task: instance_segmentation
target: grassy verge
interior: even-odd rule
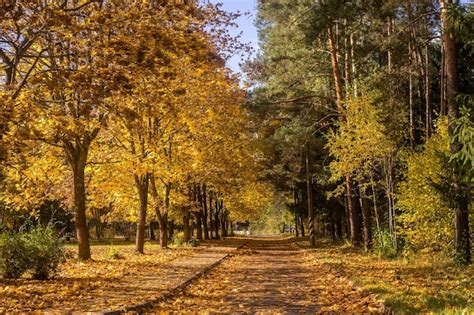
[[[474,266],[464,267],[458,267],[449,260],[434,256],[427,256],[405,259],[385,259],[378,257],[374,254],[365,253],[346,244],[333,245],[328,242],[320,243],[318,249],[308,251],[307,260],[316,260],[331,267],[333,271],[350,279],[359,287],[371,293],[375,293],[384,300],[386,305],[396,312],[423,312],[468,313],[474,312]]]

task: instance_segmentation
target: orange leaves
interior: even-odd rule
[[[113,260],[106,257],[110,246],[104,245],[93,246],[92,250],[95,261],[81,262],[71,258],[61,266],[61,271],[57,278],[49,281],[37,281],[26,278],[15,281],[0,280],[0,312],[44,310],[50,309],[62,311],[75,310],[80,312],[105,310],[114,302],[116,307],[141,302],[145,299],[151,299],[156,296],[156,291],[145,290],[133,298],[125,293],[132,288],[137,288],[143,285],[142,277],[153,275],[157,273],[162,269],[164,264],[178,257],[183,257],[192,253],[193,249],[187,248],[163,251],[159,249],[158,245],[153,244],[147,245],[147,255],[135,255],[133,245],[117,245],[118,250],[125,259],[119,260]]]

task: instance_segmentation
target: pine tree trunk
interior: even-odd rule
[[[427,138],[431,136],[431,126],[432,122],[431,115],[430,94],[430,63],[429,44],[426,44],[425,53],[425,116],[426,134]]]
[[[310,154],[309,143],[307,143],[305,152],[306,170],[306,180],[307,192],[308,214],[309,238],[311,248],[316,248],[315,226],[314,221],[315,217],[314,212],[313,201],[312,180],[310,172]]]
[[[413,77],[411,69],[413,61],[412,60],[412,51],[411,42],[409,42],[408,47],[409,58],[410,62],[409,73],[409,130],[410,146],[413,150],[414,146],[414,122],[413,101]]]
[[[365,188],[361,188],[363,183],[359,183],[359,196],[360,206],[362,210],[363,228],[363,233],[364,247],[366,251],[372,250],[372,223],[371,212],[368,203],[367,197],[365,193]]]
[[[455,102],[455,98],[459,92],[459,79],[456,42],[454,36],[451,32],[451,22],[447,15],[446,11],[448,6],[454,5],[453,0],[440,0],[441,10],[442,34],[442,39],[445,55],[446,77],[446,94],[449,125],[449,133],[452,138],[455,127],[454,121],[459,115],[457,106]],[[468,209],[469,201],[469,196],[462,188],[459,182],[455,182],[457,199],[455,198],[456,203],[455,210],[455,226],[456,230],[455,237],[455,245],[456,255],[459,262],[467,265],[471,263],[471,250],[469,224],[469,213]],[[450,149],[451,153],[457,153],[460,149],[460,145],[453,140]]]
[[[350,223],[350,233],[352,244],[355,246],[359,246],[362,241],[361,229],[362,231],[362,216],[361,209],[358,198],[358,194],[356,185],[352,185],[352,183],[350,183],[350,179],[346,178],[346,188],[349,193],[348,200],[349,215],[350,215],[349,219]]]
[[[301,236],[304,237],[305,237],[305,233],[304,220],[302,216],[300,216],[300,224]]]

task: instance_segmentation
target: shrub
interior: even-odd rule
[[[188,241],[188,245],[191,247],[197,247],[199,245],[199,241],[195,239],[192,239]]]
[[[31,270],[33,279],[43,280],[51,278],[57,272],[59,264],[66,258],[66,253],[62,244],[62,240],[51,226],[38,226],[29,231],[25,231],[15,234],[3,234],[0,238],[0,266],[1,272],[4,278],[13,279],[18,279],[25,271]]]
[[[30,267],[33,273],[33,279],[43,280],[51,278],[58,270],[58,265],[66,259],[66,253],[63,245],[62,238],[61,239],[51,225],[45,227],[41,226],[34,227],[30,232],[24,234],[24,237],[29,254]]]
[[[184,242],[184,232],[178,232],[177,234],[176,232],[173,238],[173,243],[174,245],[178,245],[178,246],[183,244]]]
[[[20,277],[25,272],[29,269],[29,258],[28,249],[24,240],[21,234],[4,233],[0,235],[0,271],[3,277],[7,279],[16,279]]]
[[[379,257],[388,258],[394,258],[397,256],[398,252],[393,243],[392,238],[389,232],[389,231],[385,229],[375,233],[374,242],[374,247],[375,251]]]
[[[106,255],[108,259],[113,259],[115,260],[124,259],[123,255],[121,255],[119,251],[116,247],[112,246],[110,246],[108,251],[107,255]]]

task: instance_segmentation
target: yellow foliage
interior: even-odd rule
[[[406,160],[407,165],[406,180],[401,182],[397,194],[397,206],[403,211],[398,220],[403,227],[400,231],[413,249],[448,253],[454,240],[454,210],[449,208],[439,192],[433,187],[433,183],[440,184],[440,178],[446,174],[440,154],[449,152],[449,140],[447,119],[438,120],[437,132],[426,141],[423,151],[409,154]]]

